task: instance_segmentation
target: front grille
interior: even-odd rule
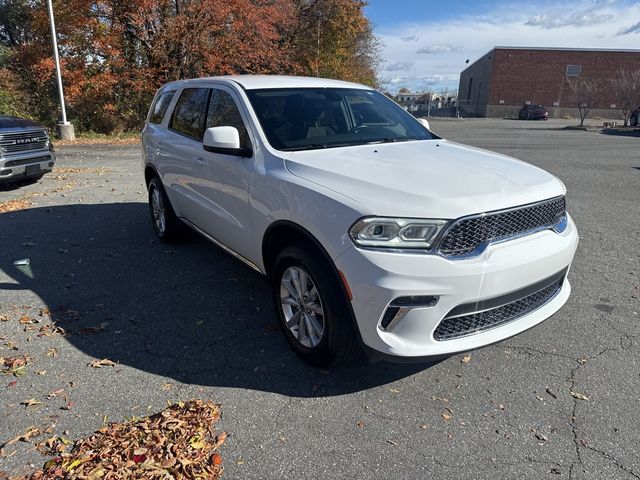
[[[446,232],[439,244],[438,251],[446,257],[457,257],[467,255],[475,251],[479,247],[491,242],[521,235],[538,230],[555,226],[561,221],[565,214],[565,198],[563,196],[525,206],[468,217],[457,220]]]
[[[465,315],[444,317],[434,332],[434,338],[439,341],[453,339],[481,332],[511,322],[532,312],[551,300],[560,291],[566,272],[562,272],[560,278],[556,278],[552,283],[530,294],[509,303],[482,311]],[[457,310],[455,308],[449,315]]]
[[[0,153],[10,154],[38,150],[43,150],[48,148],[47,142],[48,138],[46,132],[42,130],[35,130],[37,131],[19,132],[15,132],[0,134]]]
[[[26,158],[16,160],[6,161],[4,167],[10,167],[21,166],[50,160],[52,156],[48,155],[44,155],[46,156],[42,156]]]

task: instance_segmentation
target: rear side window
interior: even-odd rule
[[[231,95],[223,90],[213,89],[210,100],[206,122],[206,128],[222,126],[233,126],[239,131],[240,147],[251,147],[248,133],[237,106]]]
[[[183,90],[177,103],[172,118],[170,128],[178,132],[196,139],[201,140],[204,132],[207,103],[209,93],[209,89],[205,88],[188,88]]]
[[[175,90],[170,90],[159,95],[151,107],[151,113],[149,119],[149,123],[160,124],[162,121],[169,105],[175,93]]]

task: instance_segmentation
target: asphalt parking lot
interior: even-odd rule
[[[292,353],[276,324],[266,283],[260,276],[193,234],[174,247],[157,242],[148,217],[138,146],[67,146],[58,149],[58,170],[35,185],[0,190],[0,203],[17,199],[24,208],[0,215],[0,326],[0,356],[29,354],[32,360],[21,377],[0,376],[0,444],[35,425],[75,439],[86,436],[107,422],[159,411],[170,402],[192,398],[210,399],[222,404],[223,417],[218,426],[231,434],[222,450],[226,479],[304,478],[483,479],[613,479],[640,478],[640,136],[561,130],[566,121],[531,122],[480,120],[432,120],[433,131],[447,138],[515,156],[552,172],[567,184],[568,209],[579,227],[581,242],[569,277],[574,291],[567,305],[551,319],[517,337],[471,353],[469,362],[457,355],[434,365],[356,364],[328,371],[307,367]],[[6,446],[0,469],[16,474],[47,461],[27,442]],[[118,363],[116,367],[92,368],[88,363],[105,357]],[[49,326],[53,320],[69,334],[64,336]],[[29,266],[14,266],[15,260],[30,258]],[[20,323],[24,315],[41,323]],[[30,398],[43,403],[20,405]],[[49,395],[62,388],[67,396]]]

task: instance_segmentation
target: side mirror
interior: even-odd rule
[[[221,126],[217,127],[212,127],[205,130],[203,140],[203,149],[210,152],[216,153],[246,157],[252,157],[252,152],[251,148],[240,146],[239,132],[235,127],[229,126]]]
[[[428,120],[427,120],[424,118],[417,118],[418,122],[424,126],[427,130],[430,130],[430,126]]]

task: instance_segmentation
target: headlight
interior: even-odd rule
[[[358,221],[349,229],[349,234],[356,245],[367,247],[392,248],[416,248],[429,249],[447,222],[446,220],[436,220],[370,217]]]

